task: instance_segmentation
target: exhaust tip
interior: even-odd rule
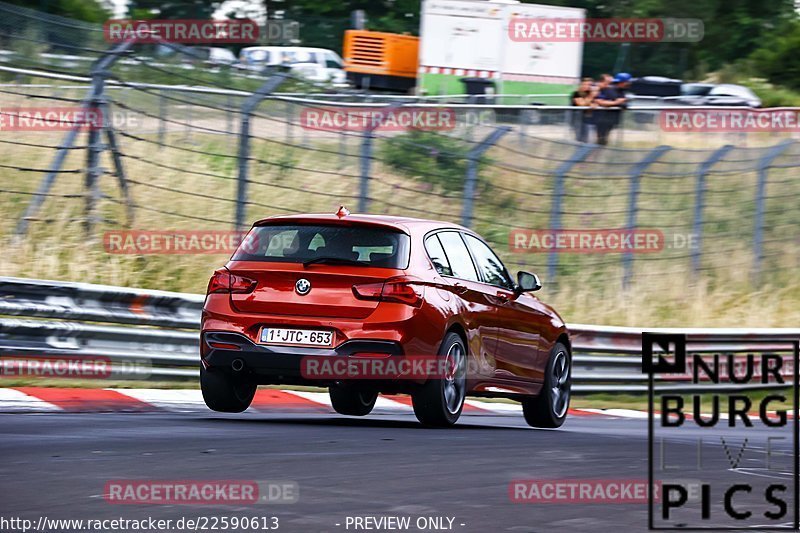
[[[241,359],[236,359],[231,362],[231,367],[234,371],[239,372],[243,370],[245,365],[243,360]]]

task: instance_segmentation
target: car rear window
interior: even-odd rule
[[[232,257],[235,261],[260,261],[298,263],[303,263],[308,261],[329,259],[361,263],[367,266],[401,269],[407,268],[409,261],[410,238],[406,234],[389,229],[361,226],[324,225],[269,225],[253,227]]]

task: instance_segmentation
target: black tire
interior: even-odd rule
[[[257,389],[257,385],[248,381],[244,378],[219,370],[207,370],[201,364],[200,379],[203,399],[209,408],[217,412],[239,413],[245,411],[250,405]]]
[[[460,416],[463,408],[466,390],[466,370],[468,354],[464,341],[458,334],[451,332],[445,336],[438,354],[444,358],[453,357],[455,362],[454,366],[455,370],[450,377],[443,379],[430,379],[419,389],[412,394],[412,403],[416,417],[423,425],[433,427],[448,427],[454,425]]]
[[[525,420],[530,426],[540,428],[557,428],[562,426],[567,416],[569,406],[571,386],[571,355],[567,347],[562,342],[557,342],[552,349],[545,371],[545,381],[539,395],[522,400],[522,407]]]
[[[356,386],[342,385],[334,385],[328,388],[332,405],[336,412],[343,415],[356,416],[364,416],[369,414],[373,409],[377,399],[378,393],[374,391],[370,391]]]

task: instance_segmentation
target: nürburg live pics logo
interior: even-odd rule
[[[730,330],[730,334],[705,335],[696,331],[681,333],[642,333],[642,370],[647,375],[649,396],[648,431],[648,523],[650,530],[800,530],[798,519],[799,470],[798,453],[798,340],[777,335],[756,338],[736,330]]]

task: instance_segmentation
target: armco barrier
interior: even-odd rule
[[[198,370],[199,319],[204,297],[199,295],[78,283],[0,277],[0,354],[26,356],[78,356],[87,355],[107,357],[112,363],[112,376],[136,377],[140,379],[196,379]],[[647,376],[641,372],[641,328],[571,324],[569,328],[574,352],[573,389],[576,393],[638,393],[647,391]],[[676,329],[650,328],[646,331],[686,333],[695,352],[786,349],[785,341],[800,340],[800,329],[777,328]],[[691,390],[704,391],[704,386],[673,383],[659,383],[659,389]],[[732,384],[731,388],[754,388]],[[770,388],[776,385],[766,385],[759,388]]]

